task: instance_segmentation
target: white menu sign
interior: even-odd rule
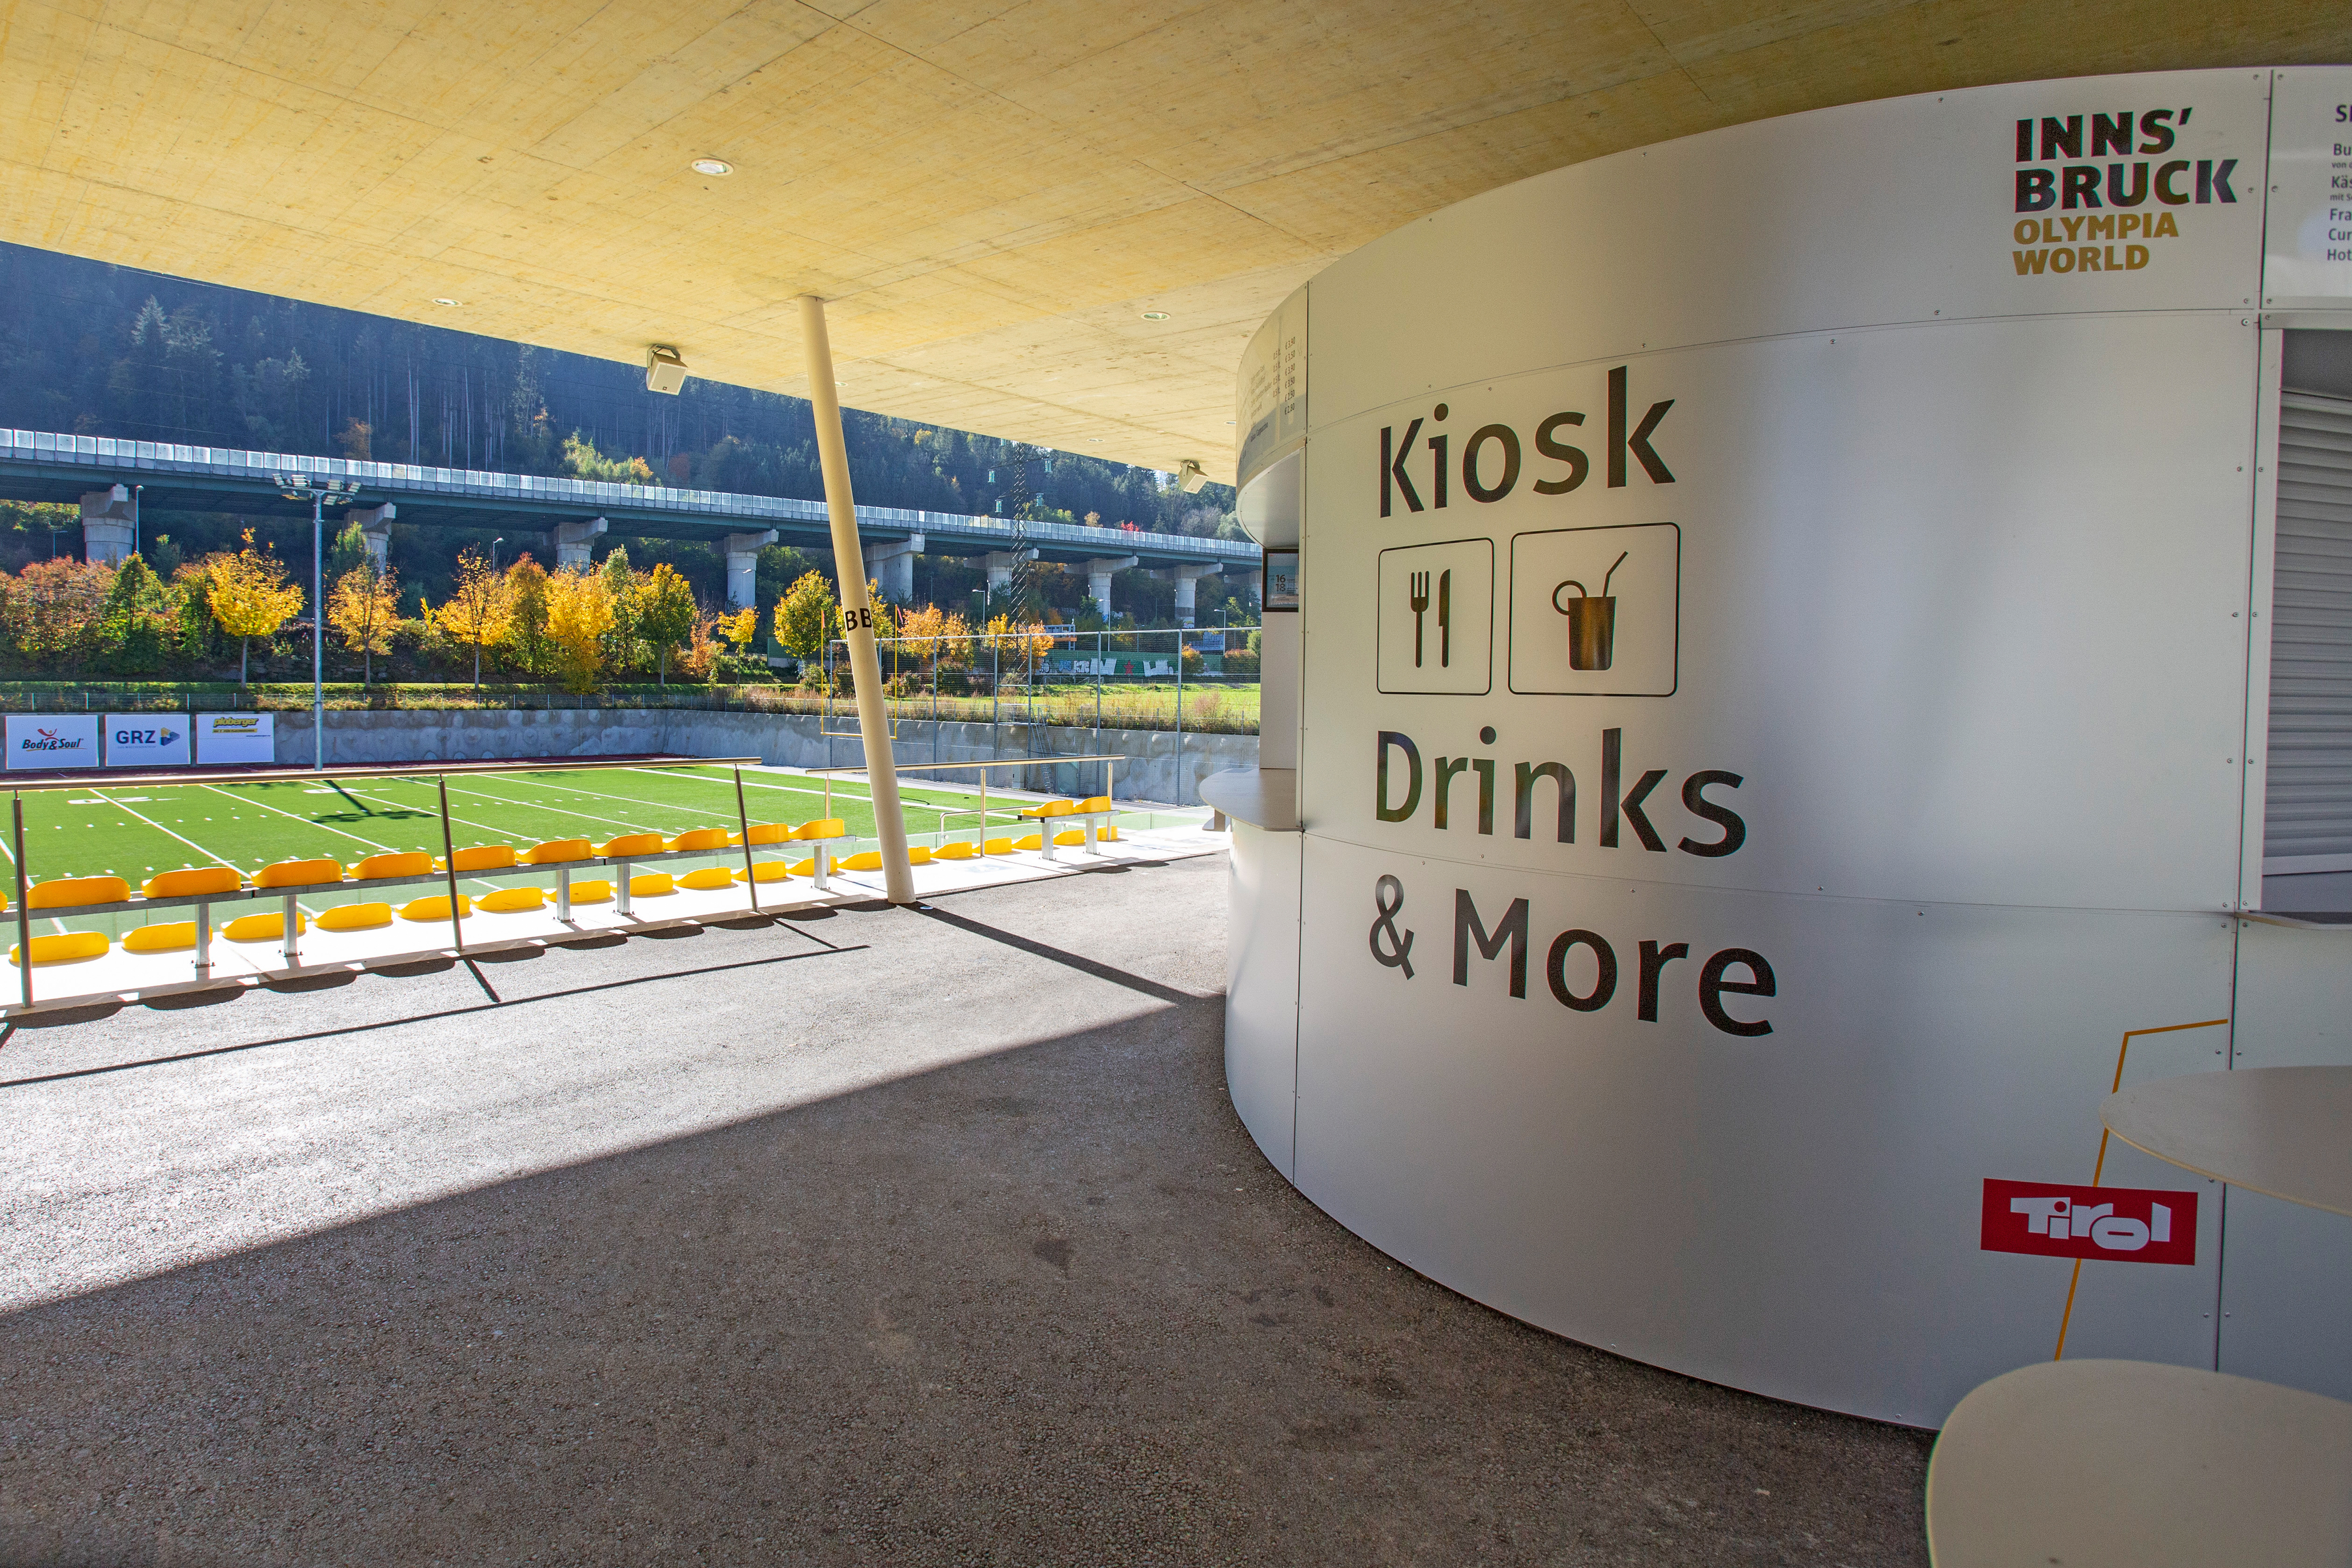
[[[2352,68],[2303,68],[2274,72],[2263,288],[2266,307],[2352,305]]]

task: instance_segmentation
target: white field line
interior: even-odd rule
[[[454,824],[460,823],[495,836],[503,832],[499,827],[469,818],[460,817],[453,814],[448,820]],[[461,876],[459,881],[494,889],[506,885],[502,879]],[[370,791],[353,792],[354,798],[378,799],[388,805],[400,806],[400,803],[394,798],[377,796]],[[463,793],[481,795],[486,799],[501,802],[502,798],[477,790],[467,790]],[[532,805],[536,803],[513,802],[509,804],[522,805]],[[564,808],[546,807],[545,809],[561,811]]]
[[[322,822],[270,805],[256,798],[251,803],[266,810],[309,826],[345,837],[382,852],[394,852],[392,847]],[[239,798],[215,785],[197,785],[233,800]]]
[[[463,791],[497,803],[579,816],[593,822],[613,824],[643,831],[666,831],[611,814],[593,814],[532,801],[517,800],[494,795],[474,786],[456,786]],[[592,798],[613,800],[642,808],[649,803],[626,797],[613,796],[574,790]],[[567,788],[574,787],[558,784],[550,787]]]

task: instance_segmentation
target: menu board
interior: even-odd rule
[[[2267,205],[2263,293],[2265,307],[2352,305],[2352,67],[2284,68],[2274,73]]]
[[[1307,420],[1307,289],[1302,288],[1293,293],[1255,335],[1243,358],[1238,375],[1235,416],[1239,436],[1235,485],[1244,486],[1262,468],[1299,444],[1305,437]]]

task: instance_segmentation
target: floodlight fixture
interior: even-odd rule
[[[1207,477],[1200,462],[1196,459],[1187,458],[1181,462],[1177,475],[1177,486],[1181,493],[1191,494],[1198,491],[1207,483]]]
[[[688,367],[676,348],[668,345],[649,345],[646,365],[646,386],[648,391],[674,395],[679,393],[688,375]]]

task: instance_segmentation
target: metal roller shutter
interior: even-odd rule
[[[2352,871],[2352,400],[2287,390],[2283,393],[2268,728],[2269,748],[2263,868],[2266,874]]]

